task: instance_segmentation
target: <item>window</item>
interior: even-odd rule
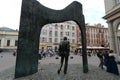
[[[57,37],[56,39],[55,37],[55,43],[59,42],[58,41]]]
[[[60,32],[60,36],[63,37],[63,32]]]
[[[0,47],[1,45],[1,39],[0,41]]]
[[[41,32],[42,35],[47,35],[47,30],[43,29]]]
[[[49,29],[52,30],[52,26],[49,25]]]
[[[72,39],[72,43],[75,43],[75,41],[76,40]]]
[[[42,38],[42,42],[45,42],[45,38],[43,36]]]
[[[7,40],[7,46],[10,46],[10,40]]]
[[[57,37],[58,36],[58,32],[56,30],[55,32],[55,37]]]
[[[75,37],[75,35],[76,34],[72,33],[72,37]]]
[[[67,37],[67,32],[65,32],[65,33]]]
[[[68,33],[68,37],[70,35],[69,31]]]
[[[72,30],[75,30],[74,26],[72,26]]]
[[[63,25],[61,25],[61,30],[63,30]]]
[[[47,35],[47,30],[44,30],[43,33],[43,35]]]
[[[18,40],[15,40],[15,46],[19,45],[18,44]]]
[[[67,27],[68,30],[70,28],[68,24]]]
[[[56,23],[55,25],[55,29],[58,29],[58,25]]]
[[[66,32],[66,36],[69,36],[71,34],[68,32]]]
[[[52,31],[49,31],[49,36],[52,36]]]
[[[49,38],[49,42],[52,42],[52,38]]]
[[[63,39],[60,39],[60,41],[63,41]]]

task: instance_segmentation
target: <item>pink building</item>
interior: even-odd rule
[[[97,24],[93,26],[87,24],[85,25],[86,29],[86,38],[87,46],[105,46],[108,42],[108,28],[106,28],[100,24]],[[81,44],[81,33],[78,27],[76,28],[77,30],[76,29],[77,37],[77,46],[81,46],[82,42]]]

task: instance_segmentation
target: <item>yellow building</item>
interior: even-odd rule
[[[16,30],[10,29],[6,27],[1,27],[0,30],[0,48],[3,49],[9,49],[9,50],[13,49],[17,49],[18,37],[18,31]]]

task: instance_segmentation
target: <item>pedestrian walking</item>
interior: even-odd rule
[[[13,56],[16,56],[17,54],[16,50],[13,52]]]
[[[78,51],[79,50],[75,49],[74,54],[77,55]]]
[[[103,66],[104,65],[103,54],[100,50],[97,54],[97,58],[98,57],[100,61],[99,66],[101,69],[104,69]]]
[[[64,37],[63,41],[61,43],[60,41],[59,47],[59,51],[61,59],[61,60],[60,64],[61,62],[60,67],[58,70],[58,74],[60,74],[61,69],[63,65],[64,59],[65,59],[64,72],[64,74],[68,74],[67,73],[68,62],[70,49],[70,44],[68,40],[67,42],[67,37]]]
[[[42,54],[42,58],[44,58],[44,60],[46,56],[45,52],[44,47],[42,47],[41,54]]]
[[[38,55],[38,59],[41,60],[42,59],[41,52],[39,49]]]
[[[108,64],[109,59],[109,55],[107,50],[106,50],[103,55],[104,59],[104,66],[106,66],[106,69]]]

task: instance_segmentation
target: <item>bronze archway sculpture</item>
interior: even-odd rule
[[[40,34],[42,27],[46,24],[50,23],[54,23],[66,21],[71,20],[75,21],[79,26],[80,31],[81,29],[82,44],[83,62],[83,72],[86,73],[88,72],[88,66],[86,50],[86,40],[85,25],[84,16],[82,10],[82,5],[78,2],[75,1],[62,10],[53,10],[43,6],[38,1],[34,0],[22,0],[21,16],[19,32],[18,42],[17,55],[15,71],[15,78],[26,76],[37,72],[38,70],[38,58],[39,40]]]

